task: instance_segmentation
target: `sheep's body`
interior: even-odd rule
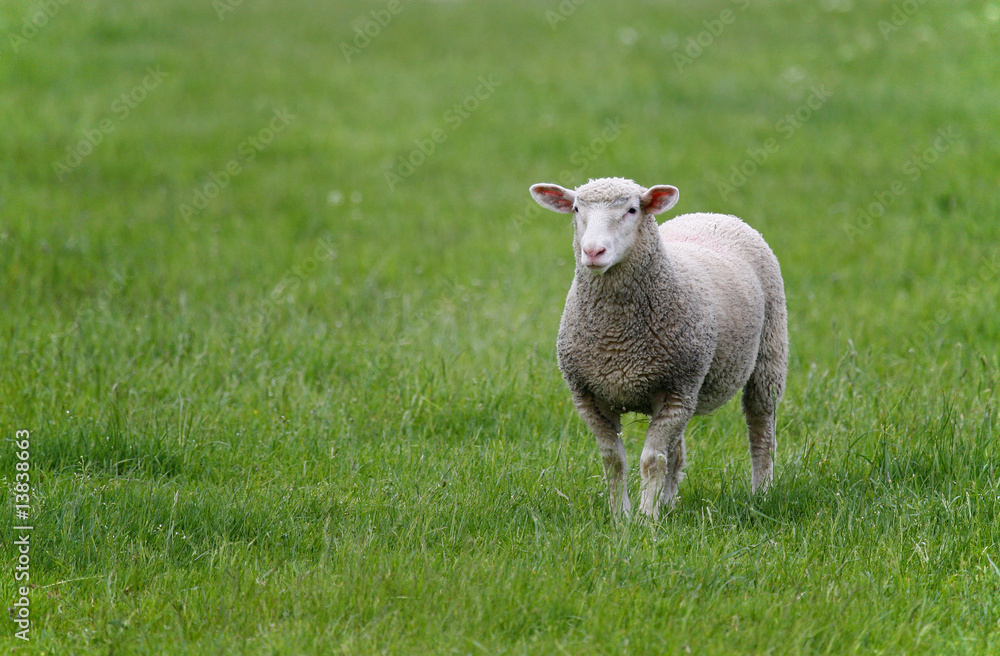
[[[625,453],[619,434],[621,413],[631,411],[652,416],[641,460],[642,488],[641,511],[657,517],[660,503],[672,504],[684,465],[683,431],[691,415],[712,412],[743,389],[743,406],[749,430],[753,489],[763,488],[770,482],[774,447],[775,408],[783,392],[787,362],[787,334],[784,292],[778,261],[759,233],[735,217],[715,214],[687,214],[657,226],[653,215],[676,203],[676,189],[667,186],[645,189],[626,179],[596,179],[573,192],[551,184],[532,187],[536,200],[557,211],[568,211],[562,200],[569,199],[576,214],[574,246],[577,264],[573,283],[568,295],[557,342],[559,365],[581,415],[597,437],[609,483],[610,500],[614,513],[631,510],[625,483]]]
[[[761,271],[750,262],[754,249],[768,248],[759,234],[736,217],[691,213],[664,223],[659,230],[666,256],[629,271],[609,272],[597,277],[585,271],[576,276],[567,299],[557,343],[560,367],[573,391],[590,391],[608,404],[623,411],[651,414],[651,393],[671,384],[697,396],[696,414],[715,411],[745,385],[753,371],[764,326],[765,296],[761,279],[769,274],[768,264],[778,266],[772,255]]]

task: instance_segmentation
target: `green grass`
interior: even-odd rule
[[[876,2],[583,3],[552,27],[558,2],[407,2],[348,63],[343,50],[389,3],[243,2],[220,18],[209,2],[60,3],[31,38],[16,41],[36,5],[17,0],[0,9],[0,437],[0,471],[7,488],[0,590],[10,607],[18,597],[14,540],[15,430],[31,431],[30,643],[5,621],[0,643],[24,654],[688,654],[988,654],[1000,651],[1000,455],[997,450],[1000,320],[1000,130],[1000,11],[995,3],[925,3],[882,38],[895,6]],[[573,267],[569,227],[560,216],[533,210],[526,188],[543,181],[574,185],[609,174],[680,187],[678,210],[739,214],[764,234],[782,262],[790,310],[791,366],[780,417],[777,480],[767,497],[750,497],[745,431],[736,401],[688,428],[689,465],[677,508],[654,525],[610,521],[596,447],[573,408],[555,365],[554,338]],[[728,8],[733,19],[684,67],[674,59],[695,39]],[[390,189],[385,174],[433,137],[435,150]],[[625,444],[633,463],[641,449],[644,419],[629,417]],[[181,211],[214,176],[223,183],[203,209]],[[719,191],[741,165],[753,171],[728,194]],[[269,135],[275,110],[294,116]],[[79,145],[103,125],[99,144]]]

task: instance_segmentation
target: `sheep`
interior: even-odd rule
[[[560,323],[557,341],[558,364],[580,417],[595,435],[602,458],[612,515],[615,520],[632,513],[626,481],[627,463],[621,436],[621,414],[630,411],[651,417],[640,459],[641,489],[639,512],[653,520],[659,517],[660,507],[673,508],[685,461],[684,431],[692,415],[711,413],[743,389],[742,406],[748,428],[752,493],[766,490],[773,477],[776,408],[784,392],[788,356],[787,319],[783,280],[777,259],[760,234],[735,216],[705,213],[685,214],[657,226],[654,216],[676,204],[679,193],[674,186],[658,185],[647,189],[626,178],[594,179],[573,191],[554,184],[534,184],[529,190],[537,203],[555,212],[573,214],[575,271]]]

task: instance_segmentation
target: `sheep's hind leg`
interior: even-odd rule
[[[742,404],[747,426],[752,469],[751,488],[752,492],[765,491],[773,479],[773,465],[776,449],[776,410],[784,391],[786,379],[788,355],[787,336],[787,315],[783,294],[771,298],[767,305],[765,322],[763,327],[760,350],[755,368],[743,390]],[[780,287],[780,274],[772,283]]]
[[[679,484],[682,478],[685,461],[684,431],[693,413],[693,409],[676,397],[661,399],[654,409],[640,461],[641,467],[642,488],[640,504],[640,512],[655,520],[659,515],[660,504],[670,507],[674,504]]]
[[[595,436],[601,456],[606,480],[608,485],[608,497],[612,515],[616,520],[623,516],[628,516],[632,510],[627,490],[627,464],[626,453],[620,435],[621,430],[620,415],[590,395],[574,395],[574,403],[580,416]]]
[[[742,404],[748,430],[749,449],[751,458],[751,489],[753,493],[766,491],[773,478],[773,463],[776,450],[776,411],[777,401],[783,386],[783,380],[770,384],[762,384],[761,379],[767,379],[756,370],[743,390]]]
[[[747,422],[752,471],[751,480],[751,489],[754,493],[766,491],[773,479],[773,460],[776,447],[775,426],[775,417],[773,413],[769,415],[747,415]]]

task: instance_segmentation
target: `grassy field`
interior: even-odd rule
[[[29,632],[5,620],[0,645],[19,654],[987,654],[1000,652],[1000,453],[997,448],[1000,321],[1000,7],[995,3],[726,1],[685,3],[387,1],[316,3],[254,0],[103,2],[13,0],[0,8],[0,473],[6,489],[0,588],[12,619],[28,614]],[[776,484],[766,497],[751,497],[745,431],[736,401],[688,430],[689,464],[677,507],[654,525],[611,523],[596,445],[575,412],[555,364],[555,333],[572,272],[571,230],[564,217],[536,209],[526,190],[538,181],[572,186],[610,174],[680,187],[678,212],[717,211],[739,215],[765,235],[782,263],[790,311],[791,358],[788,391],[779,415]],[[629,416],[625,433],[635,495],[644,418]],[[25,517],[16,516],[17,462],[25,450],[30,491]]]

